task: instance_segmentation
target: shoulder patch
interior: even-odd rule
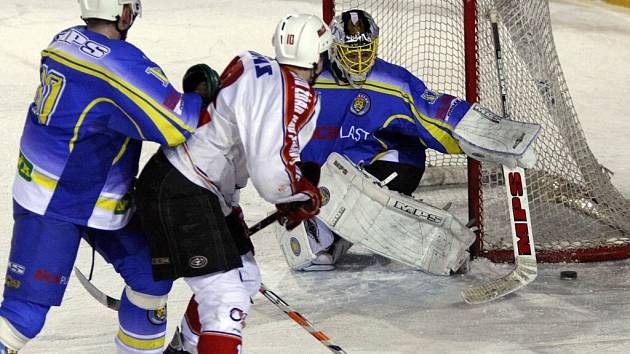
[[[423,92],[423,93],[421,97],[430,104],[434,104],[436,101],[436,100],[442,95],[434,91],[427,89]]]

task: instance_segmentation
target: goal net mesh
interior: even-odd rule
[[[476,94],[478,102],[501,115],[501,98],[489,12],[494,7],[498,11],[499,31],[507,86],[508,114],[511,119],[542,124],[543,130],[534,147],[539,159],[536,166],[526,171],[533,234],[539,259],[546,261],[595,261],[630,257],[630,204],[612,184],[608,173],[598,162],[589,148],[571,99],[554,45],[548,2],[544,0],[507,0],[503,1],[479,0],[473,13],[475,25],[468,29],[464,25],[464,0],[337,0],[332,4],[324,0],[324,19],[350,9],[363,9],[371,14],[381,29],[379,57],[405,67],[425,82],[429,88],[466,98],[465,31],[476,31]],[[479,203],[476,209],[481,222],[480,254],[499,262],[512,259],[512,245],[505,185],[499,165],[482,164],[480,177],[481,185],[478,189],[467,181],[467,159],[462,155],[445,155],[428,150],[427,170],[419,188],[414,195],[436,206],[452,203],[449,210],[464,222],[470,220],[468,191],[471,187]]]

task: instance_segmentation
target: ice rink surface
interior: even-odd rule
[[[464,304],[458,294],[463,289],[509,272],[511,265],[496,265],[484,260],[474,261],[472,274],[450,278],[429,276],[357,249],[341,261],[337,271],[317,274],[298,274],[289,272],[271,230],[264,230],[254,237],[264,282],[350,354],[487,353],[630,353],[630,261],[590,264],[542,264],[538,279],[524,290],[493,303],[475,306]],[[630,105],[627,100],[630,95],[630,10],[596,1],[551,1],[551,14],[557,49],[580,120],[591,148],[601,163],[615,172],[613,183],[630,198]],[[236,53],[249,49],[272,55],[270,39],[279,17],[286,13],[304,12],[321,13],[318,1],[273,0],[197,1],[144,0],[144,13],[131,30],[129,40],[143,49],[148,56],[161,65],[172,81],[178,82],[187,67],[197,62],[206,62],[220,71]],[[59,30],[80,23],[78,7],[73,0],[3,0],[0,4],[0,94],[0,163],[0,268],[6,265],[11,237],[11,186],[16,166],[19,138],[27,107],[35,93],[40,52]],[[115,353],[113,338],[117,330],[116,314],[94,301],[72,277],[62,308],[52,309],[42,334],[20,353]],[[259,294],[255,301],[244,334],[245,354],[321,354],[330,352]],[[169,337],[180,318],[190,295],[185,284],[178,280],[169,299]],[[95,283],[108,293],[118,297],[122,284],[119,278],[100,258],[96,260]],[[273,207],[260,200],[253,189],[246,189],[242,202],[250,225],[264,217]],[[76,264],[87,272],[90,264],[90,249],[83,244]],[[560,270],[578,270],[578,280],[560,280]],[[155,149],[155,145],[145,145],[145,159]]]

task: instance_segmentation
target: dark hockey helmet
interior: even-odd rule
[[[349,10],[336,17],[331,24],[331,29],[333,36],[333,44],[331,48],[331,59],[343,73],[345,77],[354,86],[360,86],[365,82],[366,78],[374,64],[378,53],[379,33],[379,29],[370,14],[362,10]]]

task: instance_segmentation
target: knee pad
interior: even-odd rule
[[[198,304],[198,314],[202,332],[217,332],[240,336],[243,326],[243,324],[251,306],[249,293],[240,278],[240,274],[237,268],[226,272],[214,273],[204,276],[189,278],[184,278],[195,294],[195,299]]]

